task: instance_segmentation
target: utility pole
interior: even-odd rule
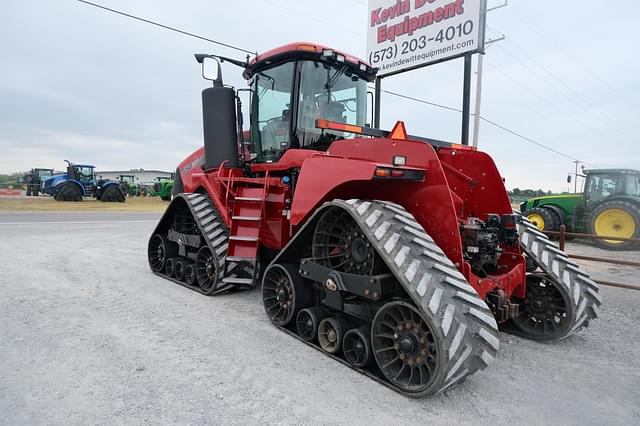
[[[482,84],[483,62],[484,54],[477,54],[477,67],[476,90],[476,97],[474,113],[474,122],[473,141],[472,146],[477,148],[478,144],[480,121],[481,98],[482,94]]]
[[[477,66],[476,93],[476,99],[474,113],[474,129],[472,146],[477,148],[478,145],[480,122],[481,98],[482,88],[483,62],[484,54],[478,54]],[[487,13],[491,11],[505,7],[508,5],[508,0],[505,0],[503,4],[493,7],[487,9]],[[485,46],[487,47],[491,44],[505,39],[504,35],[497,39],[486,41]],[[485,32],[486,34],[486,27]]]

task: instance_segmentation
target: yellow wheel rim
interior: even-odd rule
[[[594,229],[597,236],[609,236],[625,238],[631,238],[635,235],[636,229],[636,224],[632,215],[625,210],[612,208],[605,210],[596,217],[594,224]],[[610,244],[623,244],[623,241],[609,240],[604,240]]]
[[[541,231],[543,231],[545,226],[545,222],[543,217],[541,215],[533,213],[527,216],[527,219],[535,225]]]

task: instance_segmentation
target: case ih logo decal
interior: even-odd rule
[[[204,162],[204,157],[201,157],[197,159],[188,164],[183,167],[182,172],[184,174],[186,174],[194,168],[201,166]]]

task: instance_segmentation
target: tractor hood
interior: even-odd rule
[[[56,175],[43,180],[42,184],[43,188],[46,188],[55,187],[59,184],[69,179],[69,177],[67,173],[63,173],[65,174]]]

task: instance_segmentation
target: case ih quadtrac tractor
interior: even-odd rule
[[[148,251],[149,264],[154,273],[206,295],[260,287],[266,315],[278,327],[337,360],[406,395],[422,396],[444,391],[492,363],[499,345],[498,328],[535,340],[556,341],[576,333],[597,316],[601,301],[596,284],[528,220],[513,212],[499,172],[489,155],[463,146],[407,135],[400,121],[391,132],[365,127],[367,84],[375,78],[375,70],[355,57],[314,44],[298,43],[271,50],[246,63],[220,58],[242,66],[250,87],[250,132],[242,132],[241,106],[235,90],[222,84],[219,62],[213,86],[203,91],[204,146],[179,164],[174,197],[149,240]],[[199,62],[207,63],[213,56],[195,55]]]
[[[56,201],[82,201],[83,197],[94,197],[105,202],[124,202],[126,199],[125,194],[120,187],[118,183],[107,180],[96,180],[95,173],[95,166],[83,164],[75,164],[65,159],[67,163],[67,172],[59,175],[55,175],[42,181],[41,192],[48,195],[52,195]]]

